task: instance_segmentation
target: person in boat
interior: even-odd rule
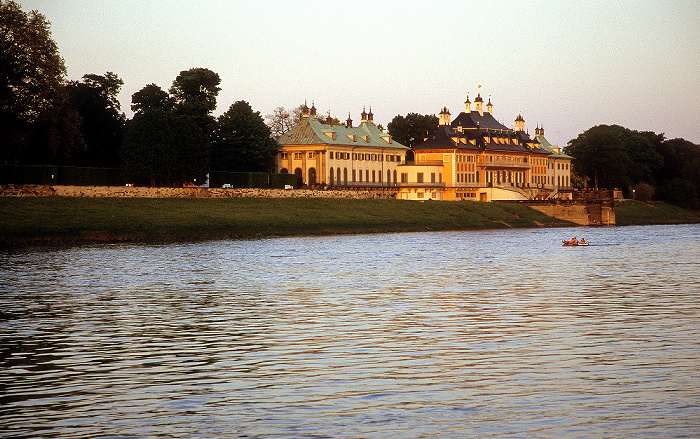
[[[579,244],[587,244],[587,243],[583,237],[579,242]]]

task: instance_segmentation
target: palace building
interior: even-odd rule
[[[570,198],[572,191],[570,176],[572,158],[548,142],[544,135],[544,129],[538,125],[533,139],[526,131],[524,118],[519,113],[512,129],[495,120],[490,97],[486,106],[479,93],[474,102],[475,109],[467,96],[464,110],[453,120],[446,106],[440,111],[437,131],[412,148],[414,160],[410,162],[405,159],[410,148],[396,142],[374,124],[372,111],[362,111],[360,125],[354,126],[349,116],[345,124],[334,123],[329,116],[325,121],[317,118],[315,107],[302,106],[302,116],[298,124],[277,139],[280,146],[276,161],[276,172],[296,174],[306,186],[325,185],[336,187],[375,188],[395,188],[398,198],[416,200],[470,200],[483,201]]]
[[[475,100],[473,111],[468,96],[463,111],[453,121],[446,106],[440,112],[438,130],[413,148],[415,161],[399,165],[400,180],[398,198],[421,200],[460,200],[464,199],[481,201],[542,199],[547,198],[569,198],[571,194],[570,175],[571,157],[562,153],[544,138],[544,128],[537,127],[534,139],[525,130],[525,119],[519,114],[512,129],[497,121],[493,116],[493,107],[490,98],[484,109],[483,99],[479,94]]]
[[[333,124],[330,115],[325,122],[316,117],[316,110],[313,104],[310,109],[304,104],[300,122],[278,139],[280,149],[276,161],[276,171],[282,173],[293,173],[300,177],[304,185],[326,185],[338,187],[396,187],[398,179],[398,166],[406,162],[406,154],[409,148],[392,140],[391,136],[383,132],[374,124],[372,111],[361,113],[361,123],[354,127],[350,116],[344,125]]]

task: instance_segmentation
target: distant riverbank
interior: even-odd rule
[[[0,197],[0,247],[18,247],[36,245],[69,245],[90,243],[139,242],[152,243],[214,239],[393,232],[410,232],[432,230],[470,230],[503,228],[570,227],[571,223],[552,218],[526,206],[515,203],[447,202],[422,202],[382,199],[312,198],[94,198],[48,196]],[[691,223],[700,222],[700,215],[661,203],[648,204],[629,201],[615,206],[618,225]]]

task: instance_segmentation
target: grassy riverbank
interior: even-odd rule
[[[421,202],[375,199],[287,198],[90,198],[48,196],[44,197],[0,197],[0,247],[51,244],[75,244],[97,242],[163,242],[226,238],[245,238],[249,237],[447,230],[461,230],[569,226],[573,224],[549,217],[526,206],[512,203],[450,202]],[[617,225],[691,223],[700,222],[700,215],[667,204],[626,201],[616,205]]]
[[[239,198],[217,199],[182,198],[91,198],[57,197],[0,197],[0,245],[11,246],[46,244],[73,244],[89,242],[149,242],[270,236],[452,230],[565,226],[570,224],[547,216],[528,207],[516,204],[467,202],[421,202],[373,199],[291,198]]]
[[[620,226],[629,225],[679,224],[688,223],[700,223],[700,216],[697,212],[689,211],[674,205],[663,203],[646,203],[630,200],[619,202],[615,204],[616,224]]]

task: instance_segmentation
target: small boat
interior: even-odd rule
[[[574,238],[575,239],[573,239],[569,241],[562,240],[563,246],[587,246],[590,244],[589,243],[585,241],[581,242],[579,241]]]

